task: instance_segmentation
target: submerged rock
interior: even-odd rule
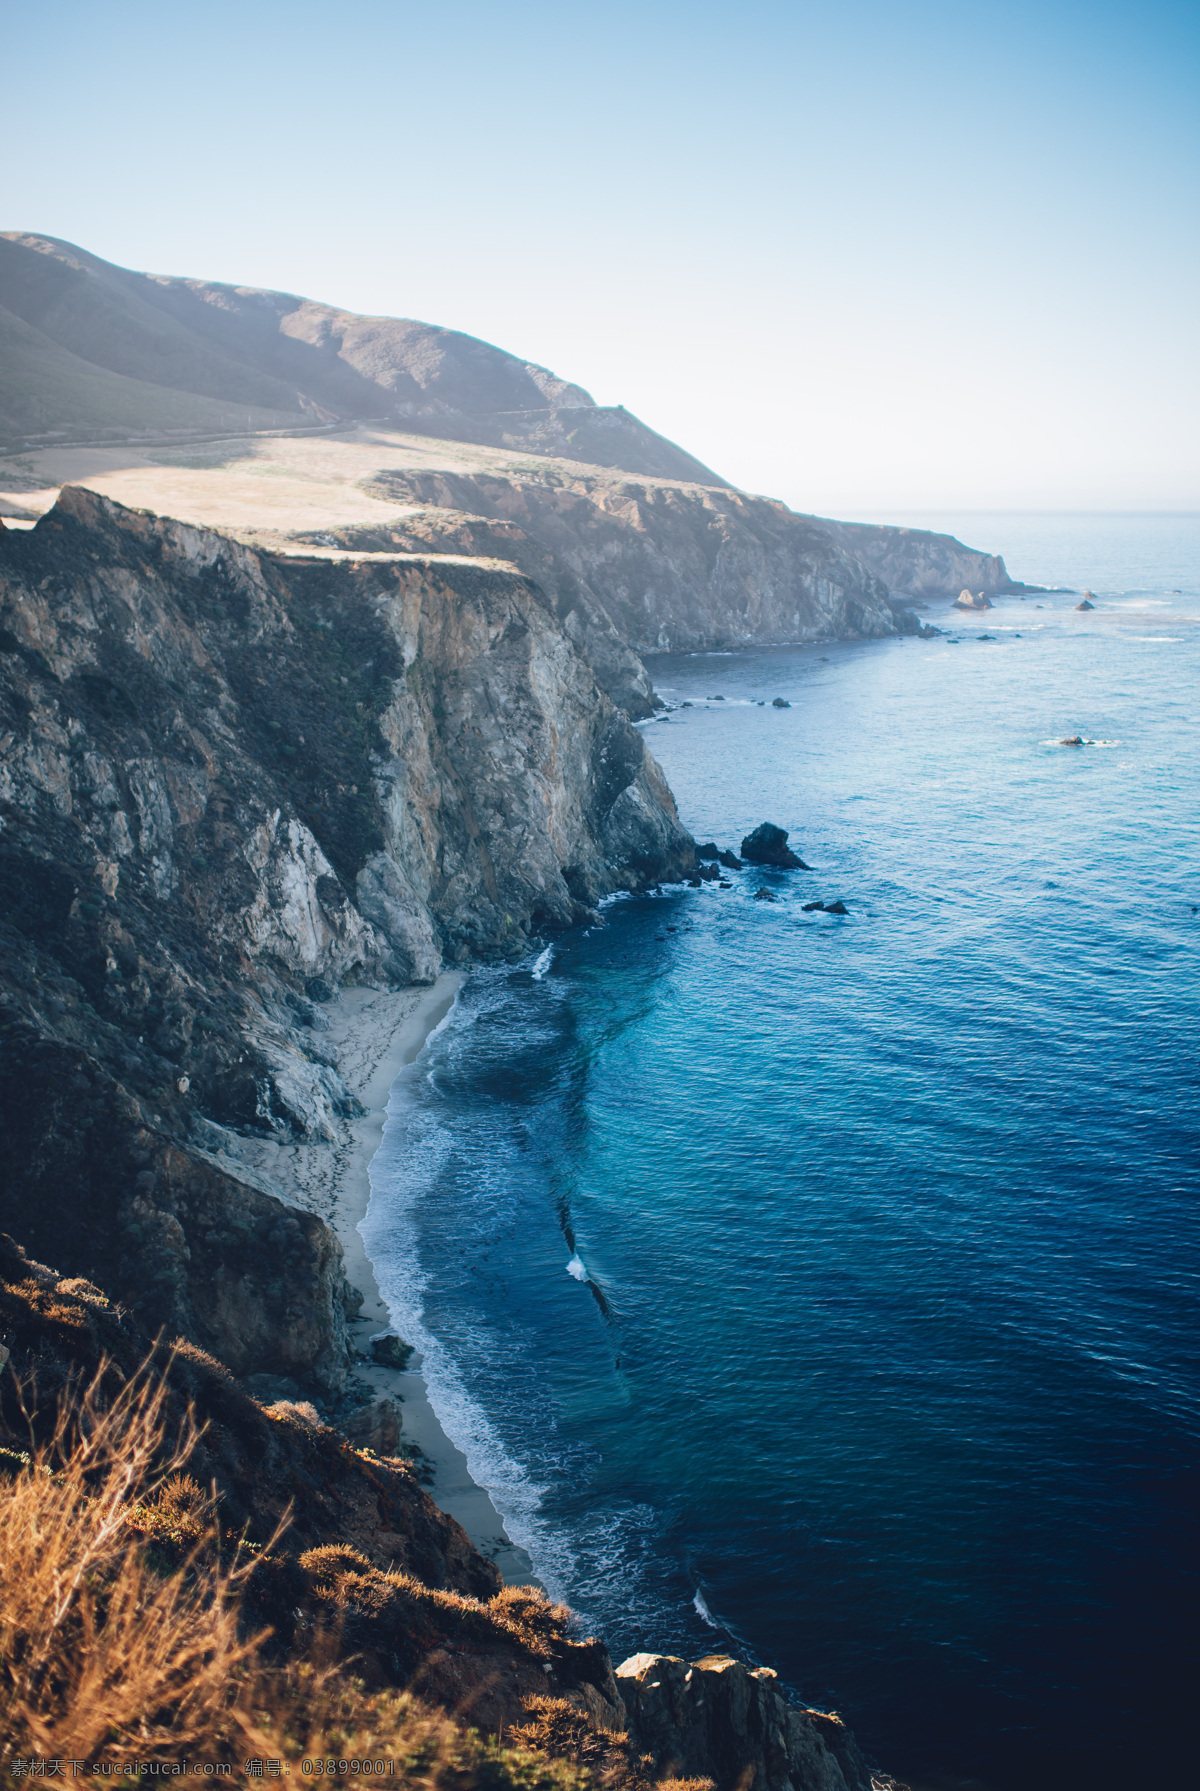
[[[783,869],[809,869],[802,859],[787,846],[788,832],[773,824],[764,822],[741,842],[741,858],[755,864],[763,864]]]
[[[760,886],[754,893],[753,899],[757,900],[773,902],[777,900],[776,894],[770,889],[764,886]]]

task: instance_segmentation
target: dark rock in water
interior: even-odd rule
[[[372,1356],[375,1362],[383,1366],[404,1370],[413,1352],[413,1347],[403,1342],[401,1338],[392,1332],[372,1338],[370,1346]]]
[[[695,889],[701,888],[701,879],[697,876],[687,880],[688,887]]]
[[[716,866],[710,863],[697,866],[697,877],[703,881],[716,881],[720,875]]]
[[[1084,596],[1083,600],[1074,606],[1076,611],[1089,611],[1094,609],[1095,605],[1090,599],[1090,593]]]
[[[1086,743],[1081,736],[1074,736],[1061,739],[1059,743],[1065,746],[1080,747]]]
[[[755,891],[753,899],[774,902],[777,900],[776,894],[769,888],[762,886]]]
[[[977,638],[978,641],[987,641],[994,642],[997,638],[985,633]]]
[[[943,631],[928,623],[922,624],[918,631],[919,637],[923,639],[939,638]]]
[[[689,709],[694,707],[694,704],[690,701],[686,700],[679,706],[684,709]]]
[[[849,913],[843,902],[839,899],[832,903],[826,904],[825,911],[830,914],[845,915]]]
[[[790,708],[791,705],[789,701],[780,697],[776,697],[772,702],[772,706],[779,709]]]
[[[696,856],[698,861],[717,860],[721,852],[714,842],[710,842],[698,845],[696,849]]]
[[[802,859],[787,847],[788,832],[770,823],[763,823],[741,841],[741,858],[752,863],[768,865],[784,869],[809,869]]]
[[[817,900],[802,905],[802,912],[824,911],[825,905],[823,901]]]
[[[709,698],[710,701],[726,701],[725,697],[721,695],[716,695]]]
[[[732,888],[732,884],[727,880],[721,878],[718,883],[718,887],[725,889]]]
[[[742,861],[732,853],[727,850],[721,850],[717,855],[718,862],[726,868],[738,870],[742,868]]]

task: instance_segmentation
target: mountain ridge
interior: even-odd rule
[[[24,353],[39,352],[44,363],[40,398],[6,343],[3,370],[8,399],[0,410],[0,447],[24,446],[65,434],[117,440],[124,427],[98,418],[142,406],[148,428],[179,436],[189,431],[187,398],[193,402],[195,432],[211,423],[211,405],[238,405],[250,425],[257,414],[267,427],[368,418],[500,446],[552,441],[559,455],[648,474],[725,484],[721,478],[620,407],[598,407],[586,391],[549,370],[456,330],[405,318],[366,316],[284,292],[126,270],[62,240],[27,232],[0,232],[0,309],[38,339],[25,342]],[[106,386],[106,413],[85,388],[99,374],[152,389],[154,395]],[[56,386],[48,400],[43,386],[52,369]]]

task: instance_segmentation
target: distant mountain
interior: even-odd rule
[[[598,407],[587,392],[544,369],[462,333],[407,319],[362,316],[284,293],[131,272],[51,237],[14,232],[0,234],[0,451],[67,440],[91,442],[294,427],[358,419],[402,426],[406,431],[617,468],[645,476],[721,486],[727,482],[621,408]]]

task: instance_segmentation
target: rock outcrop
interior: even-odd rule
[[[788,835],[787,831],[773,824],[764,822],[741,841],[741,858],[750,863],[782,869],[810,869],[787,844]]]
[[[641,1653],[618,1665],[616,1676],[636,1746],[651,1755],[657,1767],[682,1777],[714,1779],[718,1791],[872,1791],[872,1780],[853,1737],[837,1716],[797,1707],[784,1700],[771,1669],[751,1669],[727,1656],[710,1656],[691,1664],[672,1656]]]
[[[147,1326],[179,1330],[243,1373],[278,1373],[325,1394],[345,1380],[347,1291],[333,1234],[209,1161],[215,1126],[287,1140],[330,1138],[353,1104],[323,1037],[322,1005],[342,982],[429,982],[445,962],[515,957],[543,932],[586,918],[601,895],[691,873],[695,848],[640,734],[601,691],[538,588],[509,566],[394,557],[376,561],[284,560],[70,487],[32,532],[0,531],[0,1083],[6,1118],[0,1221],[21,1241],[128,1302]]]
[[[897,598],[924,601],[948,598],[966,585],[992,595],[1024,592],[1039,589],[1010,579],[1002,557],[971,549],[951,536],[896,526],[839,522],[822,518],[809,518],[886,583],[889,592]]]
[[[884,584],[813,519],[796,516],[780,503],[721,488],[573,472],[559,465],[508,476],[427,471],[381,473],[363,487],[370,495],[404,508],[389,527],[334,530],[333,539],[346,549],[477,554],[511,560],[552,596],[559,619],[613,699],[636,715],[650,713],[651,691],[640,656],[661,652],[843,638],[878,638],[916,630],[917,622],[898,623]]]
[[[973,611],[982,611],[994,607],[991,601],[982,590],[977,593],[973,593],[965,587],[955,601],[953,607],[959,609]]]

